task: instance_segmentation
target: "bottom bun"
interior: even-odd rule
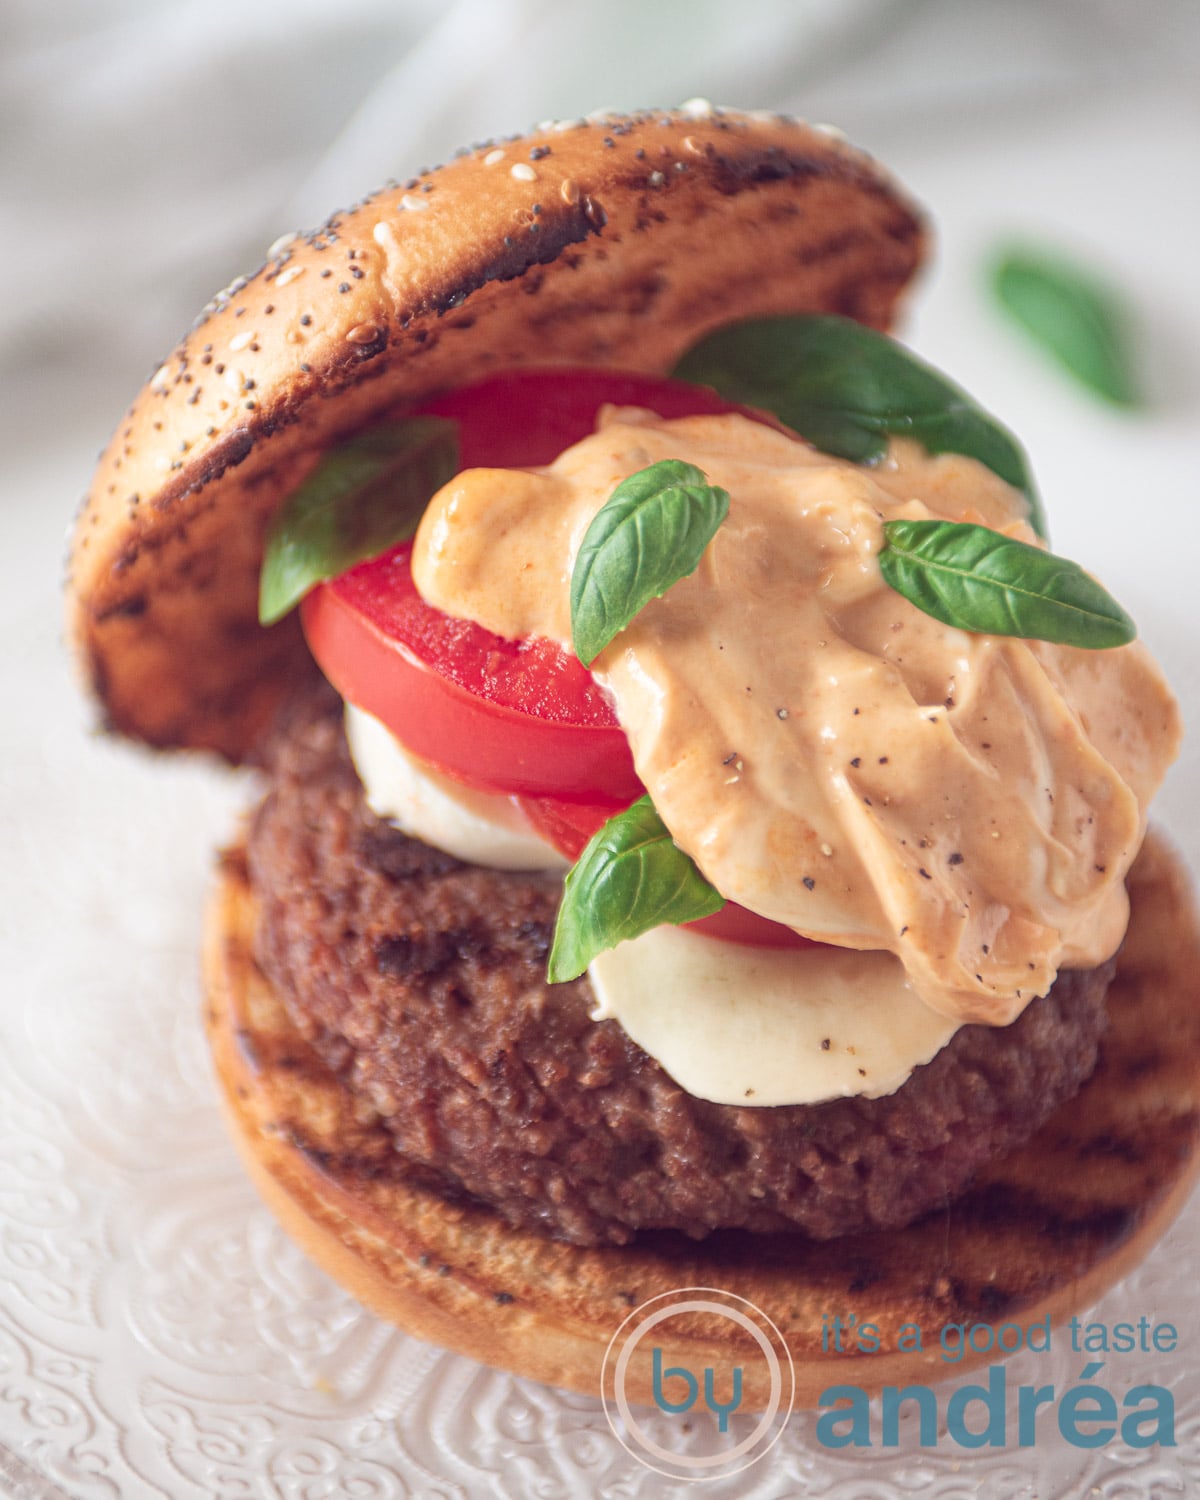
[[[775,1324],[794,1361],[796,1406],[815,1406],[826,1387],[845,1382],[866,1390],[948,1374],[935,1331],[949,1324],[1054,1322],[1088,1306],[1140,1260],[1178,1212],[1200,1167],[1200,936],[1183,865],[1160,839],[1150,836],[1129,877],[1132,921],[1108,997],[1109,1023],[1097,1070],[1078,1096],[1054,1114],[1026,1146],[985,1168],[968,1193],[903,1231],[860,1233],[821,1243],[793,1235],[720,1231],[699,1242],[668,1232],[648,1232],[626,1247],[582,1248],[509,1227],[487,1208],[448,1200],[423,1185],[379,1177],[370,1116],[303,1041],[253,959],[257,909],[240,849],[225,856],[207,924],[205,958],[209,1035],[234,1137],[260,1193],[286,1229],[317,1263],[375,1313],[423,1339],[545,1383],[599,1396],[606,1352],[632,1308],[683,1287],[715,1289],[750,1302]],[[742,1409],[764,1409],[772,1397],[753,1337],[727,1318],[699,1311],[660,1325],[663,1367],[713,1368],[718,1384],[739,1364],[744,1372]],[[882,1353],[839,1354],[822,1351],[824,1320],[876,1325]],[[648,1342],[642,1340],[624,1374],[627,1401],[652,1404],[653,1382]],[[925,1350],[896,1353],[897,1335],[906,1323],[926,1330]],[[996,1355],[981,1350],[952,1365],[956,1375]]]

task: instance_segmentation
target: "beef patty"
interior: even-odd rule
[[[967,1027],[892,1096],[750,1108],[710,1103],[687,1094],[611,1020],[592,1022],[587,979],[549,987],[544,977],[559,888],[549,877],[472,867],[400,833],[370,813],[348,755],[336,700],[321,692],[294,709],[268,756],[271,786],[255,817],[248,845],[250,874],[262,910],[256,957],[302,1033],[395,1147],[395,1174],[437,1181],[448,1195],[484,1202],[512,1223],[580,1244],[625,1243],[642,1228],[673,1228],[698,1237],[720,1227],[797,1231],[822,1239],[861,1229],[900,1227],[959,1194],[980,1164],[1027,1139],[1059,1104],[1073,1095],[1094,1068],[1113,965],[1066,973],[1009,1028]]]

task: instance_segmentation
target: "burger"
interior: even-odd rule
[[[696,108],[570,122],[479,145],[271,247],[266,264],[216,297],[136,399],[101,460],[75,531],[68,588],[70,640],[109,728],[156,747],[202,750],[261,768],[266,791],[220,866],[205,939],[206,1019],[232,1133],[262,1194],[303,1247],[368,1306],[418,1335],[499,1366],[594,1394],[605,1349],[629,1309],[673,1287],[716,1286],[756,1303],[786,1337],[807,1403],[844,1367],[867,1389],[936,1362],[937,1352],[896,1353],[896,1328],[1060,1314],[1087,1304],[1146,1250],[1183,1201],[1196,1164],[1200,1047],[1196,926],[1180,865],[1146,830],[1146,808],[1179,742],[1175,702],[1123,610],[1084,569],[1048,551],[1042,508],[1018,444],[992,417],[885,336],[927,241],[922,214],[876,164],[831,133],[782,118]],[[666,1353],[721,1368],[743,1358],[735,1331],[697,1320]],[[877,1348],[830,1356],[821,1327],[830,1310],[883,1330]],[[630,1366],[628,1396],[648,1400],[649,1372]]]

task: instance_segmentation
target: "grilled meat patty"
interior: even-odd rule
[[[248,844],[250,874],[262,911],[256,955],[298,1028],[395,1147],[395,1173],[437,1182],[448,1195],[487,1203],[510,1222],[580,1244],[625,1243],[642,1228],[674,1228],[697,1238],[718,1227],[799,1231],[815,1238],[906,1224],[958,1194],[983,1162],[1027,1139],[1059,1104],[1073,1095],[1094,1068],[1113,965],[1066,973],[1009,1028],[967,1027],[892,1096],[770,1107],[719,1105],[688,1095],[611,1020],[592,1022],[587,979],[550,987],[543,978],[560,886],[548,877],[469,866],[397,831],[371,814],[347,752],[337,699],[318,690],[293,708],[269,752],[270,789],[255,816]]]

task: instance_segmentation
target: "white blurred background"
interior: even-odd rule
[[[833,122],[888,163],[933,212],[938,257],[912,305],[907,337],[1011,426],[1030,450],[1059,550],[1093,568],[1130,611],[1174,682],[1193,732],[1157,812],[1200,870],[1200,459],[1200,6],[1193,0],[555,0],[0,0],[0,629],[0,1494],[195,1496],[216,1492],[198,1462],[205,1420],[250,1477],[234,1494],[317,1494],[273,1479],[236,1445],[251,1419],[318,1465],[353,1435],[363,1454],[387,1450],[413,1389],[466,1389],[469,1376],[377,1328],[286,1248],[243,1180],[216,1117],[198,1020],[198,917],[215,843],[227,835],[245,789],[221,769],[97,741],[61,653],[59,581],[64,534],[99,447],[142,382],[216,288],[255,266],[281,231],[309,227],[382,181],[443,159],[462,143],[602,107],[668,106],[695,96]],[[982,270],[988,251],[1012,230],[1073,252],[1122,287],[1135,313],[1148,408],[1120,414],[1097,403],[1026,345],[988,302]],[[1183,1345],[1194,1368],[1196,1212],[1154,1262],[1173,1310],[1194,1309]],[[588,1407],[527,1391],[551,1433],[582,1425],[608,1439]],[[382,1438],[347,1426],[363,1390]],[[217,1350],[210,1386],[186,1350]],[[1128,1497],[1184,1491],[1127,1487]]]
[[[1103,261],[1126,194],[1141,190],[1121,161],[1105,164],[1114,132],[1137,144],[1139,180],[1195,202],[1196,181],[1160,181],[1160,131],[1196,137],[1200,8],[1191,0],[705,0],[337,0],[5,0],[0,10],[0,244],[0,373],[7,394],[0,418],[23,434],[50,402],[55,432],[86,425],[99,441],[141,379],[215,288],[255,265],[280,230],[309,227],[386,179],[443,159],[462,143],[599,108],[668,105],[699,95],[719,103],[778,108],[839,124],[855,141],[880,154],[950,223],[964,191],[973,209],[1057,231],[1069,227]],[[1046,155],[1074,124],[1085,182],[1028,177],[1016,164],[1033,139],[1044,138]],[[960,173],[951,201],[937,191],[952,168]],[[1011,173],[994,170],[1006,142],[1013,142]],[[1098,121],[1104,128],[1090,154],[1085,142]]]

